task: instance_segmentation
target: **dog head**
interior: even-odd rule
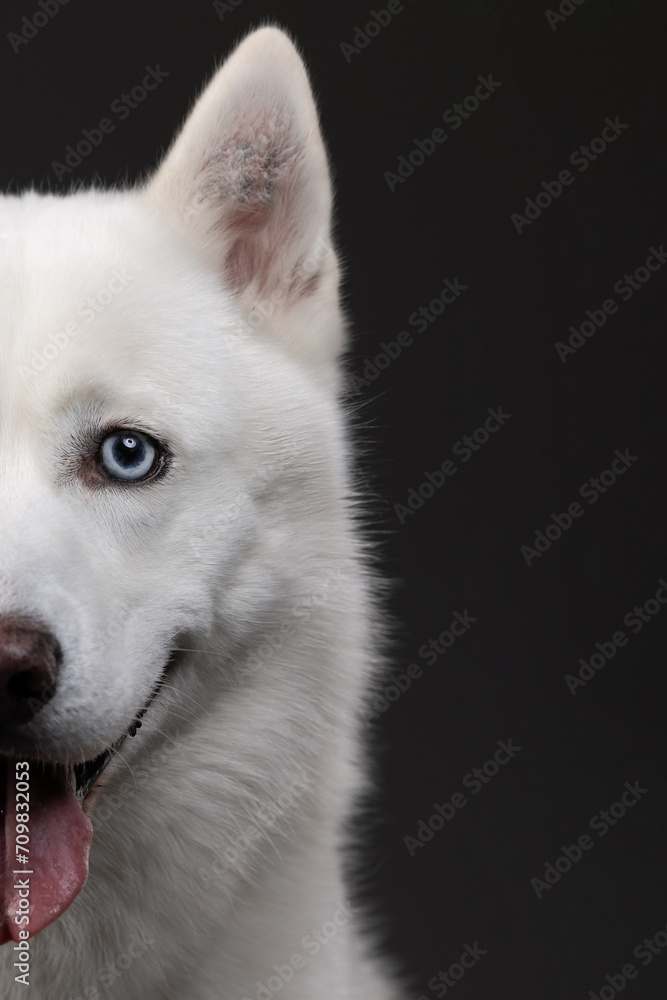
[[[205,89],[156,175],[133,190],[3,198],[0,204],[0,300],[3,304],[0,345],[0,749],[11,784],[17,759],[33,768],[43,837],[30,862],[51,871],[33,905],[32,934],[57,917],[84,884],[90,831],[81,805],[115,750],[154,702],[185,636],[217,638],[230,651],[247,643],[251,624],[276,614],[278,597],[297,588],[297,567],[312,555],[322,510],[328,503],[329,522],[344,516],[327,496],[340,475],[333,458],[340,435],[335,399],[344,328],[338,301],[338,267],[330,236],[331,191],[325,150],[304,65],[286,34],[264,27],[242,42]],[[16,935],[14,895],[4,888],[5,934]],[[12,832],[9,812],[4,817],[7,839]]]

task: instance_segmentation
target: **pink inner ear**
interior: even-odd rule
[[[313,184],[307,160],[307,139],[301,132],[294,111],[275,101],[272,95],[264,95],[265,101],[226,107],[224,119],[216,128],[217,142],[207,150],[194,175],[184,219],[192,218],[205,241],[216,256],[227,287],[240,294],[247,292],[258,299],[269,297],[286,304],[314,293],[319,283],[319,262],[307,257],[313,252],[307,233],[312,226]]]
[[[297,136],[294,114],[281,105],[272,104],[269,99],[267,107],[264,103],[227,111],[232,124],[225,129],[214,152],[208,158],[199,175],[200,190],[206,191],[210,221],[220,240],[224,256],[222,263],[226,279],[233,289],[241,291],[251,285],[259,291],[270,282],[271,272],[284,273],[286,264],[298,254],[299,231],[304,220],[303,152]]]
[[[224,218],[219,224],[225,228],[227,247],[223,266],[227,282],[234,291],[240,292],[252,284],[259,290],[267,284],[277,242],[275,231],[279,225],[275,217],[279,209],[276,202],[260,207],[246,208],[236,207],[225,211]]]
[[[273,301],[288,304],[307,297],[315,293],[322,277],[321,260],[304,256],[294,259],[294,245],[297,236],[290,232],[291,219],[285,214],[284,197],[280,196],[272,204],[253,212],[238,209],[225,220],[228,241],[223,266],[228,286],[239,294],[251,286],[262,297],[270,294]]]
[[[309,253],[295,258],[295,245],[299,237],[294,232],[294,220],[287,213],[285,205],[286,197],[282,191],[272,203],[255,210],[236,209],[225,217],[224,223],[227,235],[223,268],[228,286],[234,291],[241,293],[251,286],[261,298],[270,294],[273,302],[287,304],[309,297],[316,292],[322,277],[322,246],[316,247]]]

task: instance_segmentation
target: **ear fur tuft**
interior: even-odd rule
[[[301,343],[302,352],[335,357],[341,348],[342,326],[338,302],[338,266],[330,235],[332,196],[328,165],[313,96],[303,62],[289,37],[277,28],[262,28],[248,35],[224,63],[199,98],[164,161],[146,188],[146,200],[204,255],[248,314],[270,300],[276,328],[285,327],[287,341],[315,337],[318,331],[298,331],[299,319],[312,323],[308,314],[336,313],[337,325],[330,317],[323,334],[329,345]]]

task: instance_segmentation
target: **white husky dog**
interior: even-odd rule
[[[1,998],[44,1000],[273,1000],[381,999],[394,995],[396,979],[371,956],[344,885],[343,823],[363,782],[357,714],[374,669],[374,615],[363,549],[351,510],[348,435],[339,400],[345,330],[338,297],[339,269],[331,238],[331,191],[327,159],[305,68],[289,38],[274,27],[248,35],[213,78],[155,176],[132,190],[4,197],[0,203],[0,753]]]

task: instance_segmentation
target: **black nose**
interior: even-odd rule
[[[0,619],[0,725],[28,723],[54,696],[60,660],[60,651],[57,641],[45,630],[26,619]]]

